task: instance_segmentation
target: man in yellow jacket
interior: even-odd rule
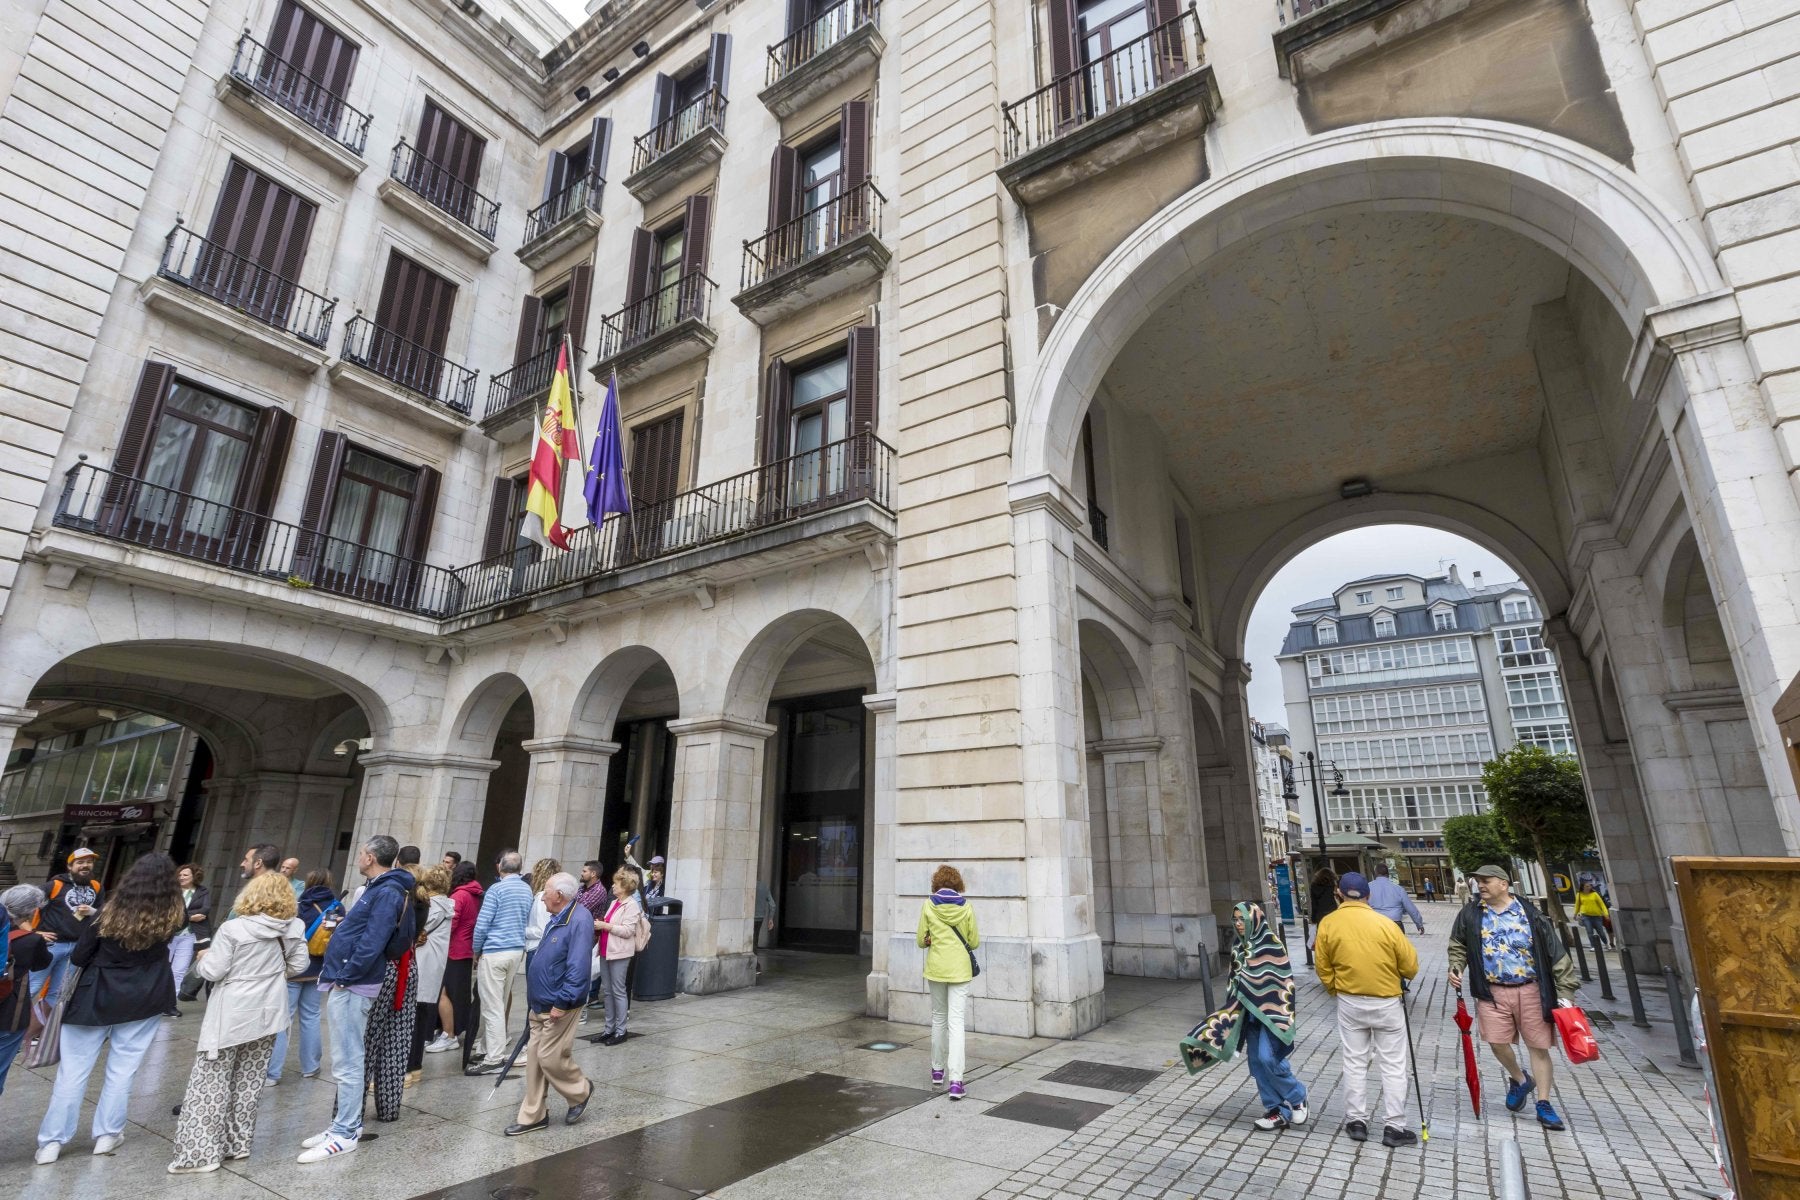
[[[1406,1127],[1408,1048],[1402,1004],[1403,981],[1416,977],[1419,967],[1417,952],[1398,924],[1373,910],[1367,902],[1370,887],[1361,873],[1347,872],[1338,880],[1339,907],[1319,923],[1315,946],[1315,967],[1322,985],[1335,997],[1342,1048],[1346,1119],[1345,1131],[1353,1140],[1366,1141],[1368,1113],[1367,1076],[1372,1056],[1381,1072],[1384,1119],[1383,1144],[1389,1148],[1417,1143],[1417,1134]]]

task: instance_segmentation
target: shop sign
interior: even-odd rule
[[[153,806],[140,804],[108,805],[85,804],[64,806],[63,815],[65,820],[90,824],[103,824],[126,823],[150,820],[153,816]]]

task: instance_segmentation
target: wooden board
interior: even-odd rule
[[[1800,858],[1677,857],[1671,859],[1696,980],[1733,1173],[1741,1200],[1800,1200]]]

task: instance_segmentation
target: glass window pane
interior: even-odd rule
[[[813,365],[795,373],[793,380],[792,406],[796,409],[800,409],[825,397],[845,391],[847,386],[847,357],[839,356]]]
[[[193,424],[172,416],[165,416],[159,423],[149,458],[141,476],[147,482],[162,487],[174,487],[178,485],[187,456],[199,432]],[[140,499],[140,510],[145,502]]]
[[[328,532],[331,537],[354,542],[360,538],[367,516],[372,490],[368,485],[357,480],[343,479],[339,485]]]
[[[375,508],[375,519],[370,531],[367,544],[372,548],[388,554],[398,554],[409,505],[406,498],[387,492],[381,492],[376,495]]]
[[[254,412],[246,406],[213,393],[179,383],[172,391],[169,402],[169,409],[202,418],[248,435],[253,430],[256,418]]]
[[[414,485],[415,473],[412,469],[366,453],[352,449],[346,457],[346,471],[353,474],[387,486],[410,492]]]
[[[140,799],[144,797],[156,757],[155,753],[158,736],[148,735],[135,740],[134,744],[136,748],[124,793],[127,799]]]
[[[155,753],[152,757],[153,767],[150,777],[146,784],[146,796],[160,799],[168,794],[176,757],[182,740],[180,730],[170,730],[162,733]]]

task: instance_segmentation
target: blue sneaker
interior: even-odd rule
[[[1521,1111],[1534,1090],[1535,1082],[1527,1070],[1520,1081],[1510,1084],[1506,1096],[1505,1105],[1508,1110],[1516,1113]]]
[[[1539,1100],[1536,1104],[1536,1115],[1539,1122],[1544,1128],[1553,1131],[1560,1131],[1565,1129],[1565,1124],[1549,1101]]]

